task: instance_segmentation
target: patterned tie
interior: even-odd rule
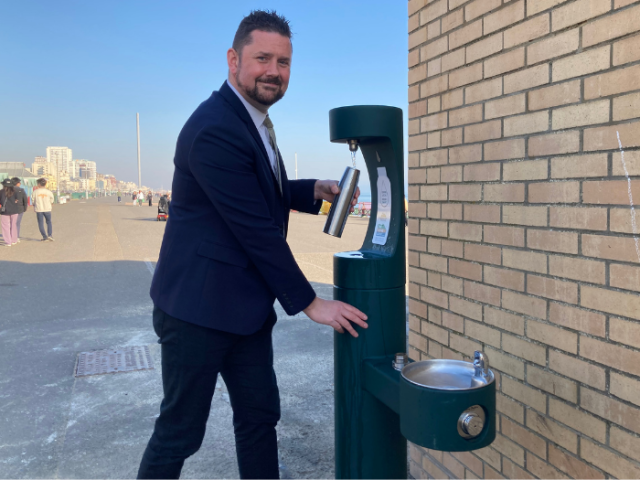
[[[269,135],[271,147],[272,147],[275,153],[275,173],[280,190],[282,195],[282,184],[280,166],[278,149],[277,144],[276,137],[273,124],[268,115],[267,116],[262,124],[267,128]]]

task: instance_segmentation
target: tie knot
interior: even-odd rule
[[[269,129],[273,129],[273,124],[268,115],[267,115],[264,120],[263,125]]]

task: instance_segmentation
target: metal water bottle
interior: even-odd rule
[[[342,234],[350,211],[352,201],[356,193],[360,171],[352,167],[347,167],[339,183],[340,192],[335,198],[331,206],[323,231],[325,233],[339,238]]]

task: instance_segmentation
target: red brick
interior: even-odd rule
[[[442,255],[447,256],[462,258],[463,256],[463,243],[455,241],[443,240],[442,243]]]
[[[462,220],[462,204],[442,204],[442,218],[445,219],[458,220]]]
[[[531,294],[548,298],[565,302],[565,303],[576,304],[578,299],[577,283],[561,281],[539,276],[528,275],[527,280],[527,292]]]
[[[452,71],[449,75],[449,88],[451,89],[473,83],[483,78],[482,63],[469,66]],[[448,67],[448,64],[444,65]]]
[[[490,15],[484,17],[484,35],[499,30],[524,19],[524,0],[519,0],[521,1],[512,2],[512,4]]]
[[[636,61],[640,59],[640,35],[635,35],[635,36],[619,41],[613,44],[613,65],[616,66]]]
[[[503,164],[503,178],[505,181],[524,180],[533,180],[548,179],[548,160],[528,160],[530,161],[509,162]]]

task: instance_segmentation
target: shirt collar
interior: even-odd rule
[[[228,80],[227,84],[235,94],[236,94],[247,110],[257,129],[258,129],[262,126],[267,114],[262,112],[249,103],[236,89]]]

